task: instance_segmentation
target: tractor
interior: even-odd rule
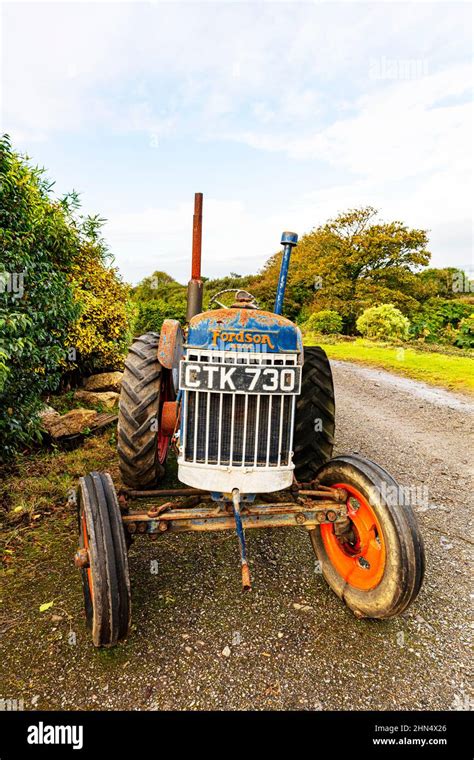
[[[294,232],[283,232],[281,266],[273,312],[261,309],[254,295],[244,290],[224,290],[211,297],[208,310],[203,311],[203,283],[201,278],[202,194],[195,194],[191,278],[188,285],[186,326],[173,319],[165,319],[159,334],[151,331],[135,339],[128,352],[121,386],[117,438],[122,485],[117,491],[109,473],[92,472],[80,479],[77,496],[79,543],[74,562],[81,572],[87,622],[95,646],[113,646],[128,636],[131,608],[128,549],[138,535],[158,540],[171,531],[236,531],[243,591],[252,588],[245,535],[251,529],[293,528],[308,532],[318,567],[331,588],[358,618],[385,619],[402,613],[418,595],[424,574],[424,547],[415,515],[396,482],[381,466],[357,454],[332,455],[335,429],[335,399],[330,362],[321,347],[303,345],[301,330],[282,314],[291,251],[298,239]],[[159,488],[171,450],[176,454],[180,488]]]

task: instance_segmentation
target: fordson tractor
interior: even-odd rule
[[[307,531],[320,569],[331,588],[359,618],[386,618],[402,613],[418,595],[424,572],[423,542],[412,508],[404,503],[395,480],[379,465],[354,453],[332,457],[335,427],[335,402],[330,363],[321,347],[303,345],[300,329],[282,314],[290,256],[298,238],[294,232],[283,232],[281,268],[273,312],[262,310],[253,295],[243,290],[225,290],[211,297],[208,310],[203,311],[203,285],[201,276],[202,194],[196,194],[193,227],[192,274],[188,287],[186,326],[171,318],[164,321],[160,334],[152,332],[139,336],[131,345],[125,364],[119,404],[118,454],[123,485],[117,493],[109,474],[93,472],[80,479],[77,499],[80,535],[75,564],[81,569],[87,621],[95,646],[110,646],[125,638],[130,626],[131,602],[127,551],[134,537],[147,534],[154,541],[170,532],[235,530],[239,552],[243,590],[251,588],[245,533],[253,529],[290,528]],[[180,489],[159,488],[171,450],[176,453]]]

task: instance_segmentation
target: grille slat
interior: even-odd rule
[[[199,464],[257,468],[288,467],[291,462],[295,396],[283,394],[240,394],[201,390],[193,391],[188,390],[184,392],[183,427],[183,443],[182,456],[185,461]],[[296,354],[263,354],[236,352],[196,351],[189,354],[189,360],[217,363],[282,364],[294,365],[298,362]]]

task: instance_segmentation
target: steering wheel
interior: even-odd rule
[[[259,309],[259,306],[254,296],[245,290],[235,288],[231,289],[224,289],[212,296],[209,302],[209,307],[210,309],[215,302],[220,308],[226,309],[231,308],[240,308]],[[228,293],[235,293],[236,296],[233,304],[227,305],[219,300],[219,298]]]

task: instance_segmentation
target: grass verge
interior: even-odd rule
[[[435,352],[419,351],[413,348],[402,346],[391,346],[360,339],[354,341],[338,342],[325,341],[325,336],[307,335],[304,342],[309,345],[321,345],[327,353],[330,359],[336,359],[350,361],[388,370],[401,375],[455,391],[467,393],[474,396],[474,361],[472,357],[463,355],[458,356]]]

